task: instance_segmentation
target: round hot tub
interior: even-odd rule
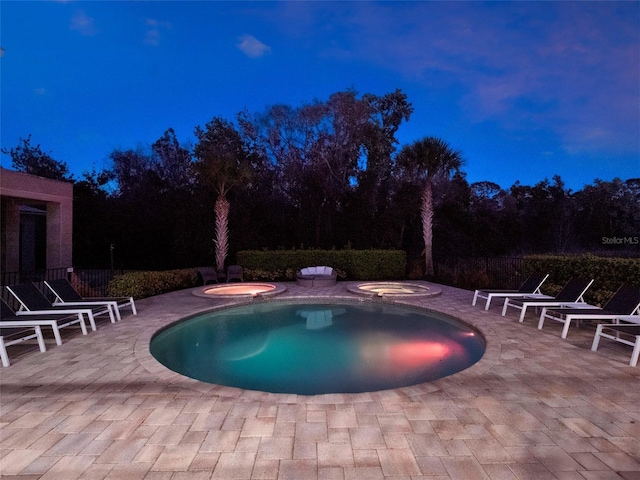
[[[314,303],[286,301],[252,303],[189,317],[156,333],[151,340],[150,351],[159,362],[175,372],[205,382],[258,391],[307,395],[334,393],[358,393],[404,387],[438,379],[468,368],[483,356],[486,344],[481,333],[460,320],[428,310],[379,302],[364,302]]]
[[[368,282],[364,283],[352,283],[347,286],[348,291],[352,293],[366,296],[379,297],[431,297],[440,295],[441,289],[434,285],[423,285],[415,283],[403,282]]]
[[[271,296],[279,294],[286,290],[286,287],[269,283],[243,283],[224,284],[214,285],[209,285],[192,290],[193,295],[206,298],[235,298]]]

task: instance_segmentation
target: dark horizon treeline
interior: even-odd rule
[[[110,155],[111,167],[101,172],[85,172],[83,180],[74,180],[74,266],[89,268],[109,268],[112,244],[115,268],[160,269],[214,265],[215,209],[220,184],[224,186],[229,204],[229,263],[235,262],[235,252],[246,249],[311,248],[392,248],[405,250],[412,264],[419,265],[424,246],[420,210],[424,172],[409,177],[394,165],[399,148],[395,134],[401,122],[409,119],[412,109],[401,90],[382,96],[366,95],[359,97],[354,91],[338,92],[324,102],[317,101],[297,108],[277,104],[260,114],[241,113],[235,123],[216,117],[203,128],[196,127],[196,146],[180,145],[171,127],[148,149],[114,150]],[[534,253],[587,253],[638,256],[640,228],[640,178],[594,182],[575,192],[568,190],[558,175],[528,187],[517,182],[506,190],[489,181],[468,184],[463,169],[434,182],[433,256],[501,256]],[[65,162],[58,162],[29,143],[30,136],[10,152],[15,169],[58,179],[70,179]]]
[[[514,184],[507,191],[490,182],[468,183],[462,175],[437,186],[434,228],[434,256],[503,256],[536,253],[591,253],[637,257],[640,179],[604,181],[598,180],[576,192],[567,191],[559,177],[529,186]],[[124,196],[93,190],[80,182],[74,187],[74,265],[107,269],[110,261],[110,244],[114,245],[115,268],[140,269],[162,269],[215,264],[214,240],[215,235],[214,192],[202,185],[193,185],[191,190],[166,188],[155,175],[142,175],[153,178],[138,178],[137,189]],[[325,227],[332,235],[322,236],[319,244],[304,211],[289,204],[271,192],[268,183],[262,186],[240,187],[230,193],[229,241],[231,254],[228,263],[235,263],[234,252],[247,249],[312,248],[398,248],[406,251],[414,264],[422,265],[420,258],[424,249],[420,216],[419,192],[408,186],[400,187],[389,196],[393,199],[377,217],[349,203],[339,212],[333,212],[333,224]]]

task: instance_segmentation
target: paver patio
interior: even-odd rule
[[[640,368],[628,367],[631,348],[604,340],[598,352],[589,351],[594,327],[572,328],[566,341],[559,338],[560,326],[548,325],[540,332],[532,314],[520,325],[512,314],[501,318],[498,304],[488,311],[471,306],[472,292],[443,286],[441,297],[414,299],[398,302],[422,306],[455,316],[481,329],[487,340],[487,352],[477,364],[453,376],[416,386],[371,393],[306,396],[271,394],[202,383],[177,375],[156,362],[148,351],[149,340],[157,329],[187,315],[235,301],[195,297],[187,290],[138,301],[139,316],[125,315],[120,323],[99,322],[98,330],[87,335],[63,332],[63,346],[56,346],[48,339],[46,354],[31,348],[19,356],[11,349],[12,366],[0,370],[0,477],[7,480],[142,479],[148,480],[263,479],[329,480],[408,479],[458,480],[547,479],[640,479]],[[313,294],[354,299],[343,282],[334,287],[312,290],[289,284],[279,299]]]

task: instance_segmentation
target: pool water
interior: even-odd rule
[[[430,381],[456,373],[476,363],[484,353],[486,343],[479,333],[463,323],[442,315],[397,305],[365,303],[323,304],[273,302],[231,308],[191,318],[158,332],[152,339],[150,349],[155,358],[169,368],[181,374],[205,382],[259,391],[308,395],[331,393],[357,393],[402,387]]]

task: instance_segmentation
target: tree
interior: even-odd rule
[[[503,255],[511,252],[517,245],[515,241],[515,234],[518,230],[518,219],[511,213],[509,193],[493,182],[487,181],[482,181],[470,184],[470,199],[468,209],[468,238],[469,253],[476,255]]]
[[[112,199],[105,188],[110,180],[110,175],[106,172],[97,172],[94,167],[91,172],[83,171],[83,179],[75,182],[73,190],[73,256],[74,264],[87,268],[100,268],[110,264],[110,245],[111,239],[104,233],[113,231],[114,225]]]
[[[573,222],[572,216],[574,212],[572,195],[570,190],[565,189],[564,182],[557,174],[553,179],[553,184],[547,178],[533,186],[524,186],[517,182],[510,188],[510,194],[514,201],[516,209],[520,232],[519,247],[526,252],[546,253],[566,251],[569,242],[573,236],[571,229]]]
[[[368,117],[363,129],[363,154],[359,160],[354,183],[345,203],[342,228],[344,237],[357,248],[368,248],[376,246],[382,248],[399,247],[400,236],[399,218],[393,207],[393,199],[396,183],[392,175],[392,156],[397,146],[396,132],[403,121],[408,121],[413,109],[406,96],[402,91],[396,90],[383,96],[368,94],[362,95],[362,102],[367,105]]]
[[[588,185],[575,194],[576,235],[583,249],[605,250],[612,247],[622,254],[627,250],[638,249],[633,239],[640,231],[640,179],[631,179],[624,181],[616,177],[611,182],[596,179],[593,185]],[[606,243],[606,238],[618,237],[624,243],[611,245]]]
[[[215,203],[216,233],[214,238],[216,267],[220,271],[224,271],[225,262],[229,248],[228,239],[229,235],[228,226],[230,206],[227,196],[230,190],[236,185],[249,182],[251,175],[251,156],[243,143],[241,136],[231,123],[219,117],[215,117],[205,125],[205,129],[196,126],[195,134],[198,140],[194,150],[200,179],[205,183],[212,186],[217,196]]]
[[[152,149],[153,165],[165,184],[167,190],[179,190],[190,187],[193,183],[192,160],[189,150],[180,146],[174,130],[171,127],[164,132],[162,137],[152,144]]]
[[[143,196],[146,187],[147,181],[151,176],[158,177],[154,170],[153,161],[150,155],[145,154],[141,148],[124,150],[114,150],[109,156],[111,163],[111,167],[110,174],[117,184],[117,193],[121,196],[130,196],[138,194],[142,191]]]
[[[240,125],[244,136],[273,168],[278,178],[276,185],[297,211],[302,233],[308,235],[302,243],[327,247],[335,244],[338,218],[347,218],[346,207],[351,205],[351,211],[360,210],[363,215],[370,215],[373,210],[370,205],[379,206],[382,202],[377,197],[383,183],[389,176],[391,156],[396,144],[395,133],[401,121],[408,118],[412,110],[404,94],[398,90],[383,97],[367,94],[359,98],[357,92],[349,90],[332,94],[327,101],[317,101],[295,108],[285,105],[273,105],[265,113],[252,116],[244,112],[240,117]]]
[[[48,154],[41,150],[40,145],[31,146],[31,134],[25,139],[20,139],[18,146],[10,149],[1,149],[2,153],[10,155],[12,159],[12,164],[13,168],[19,171],[38,176],[56,180],[68,181],[73,180],[72,175],[70,175],[66,163],[55,160]]]
[[[433,226],[434,208],[433,187],[435,182],[442,180],[450,180],[454,174],[458,174],[463,163],[461,152],[452,149],[445,141],[434,137],[426,137],[414,143],[403,147],[396,158],[396,164],[400,172],[401,177],[412,183],[418,184],[421,188],[421,205],[420,209],[422,224],[422,231],[425,248],[425,275],[430,276],[434,275],[433,256]]]

